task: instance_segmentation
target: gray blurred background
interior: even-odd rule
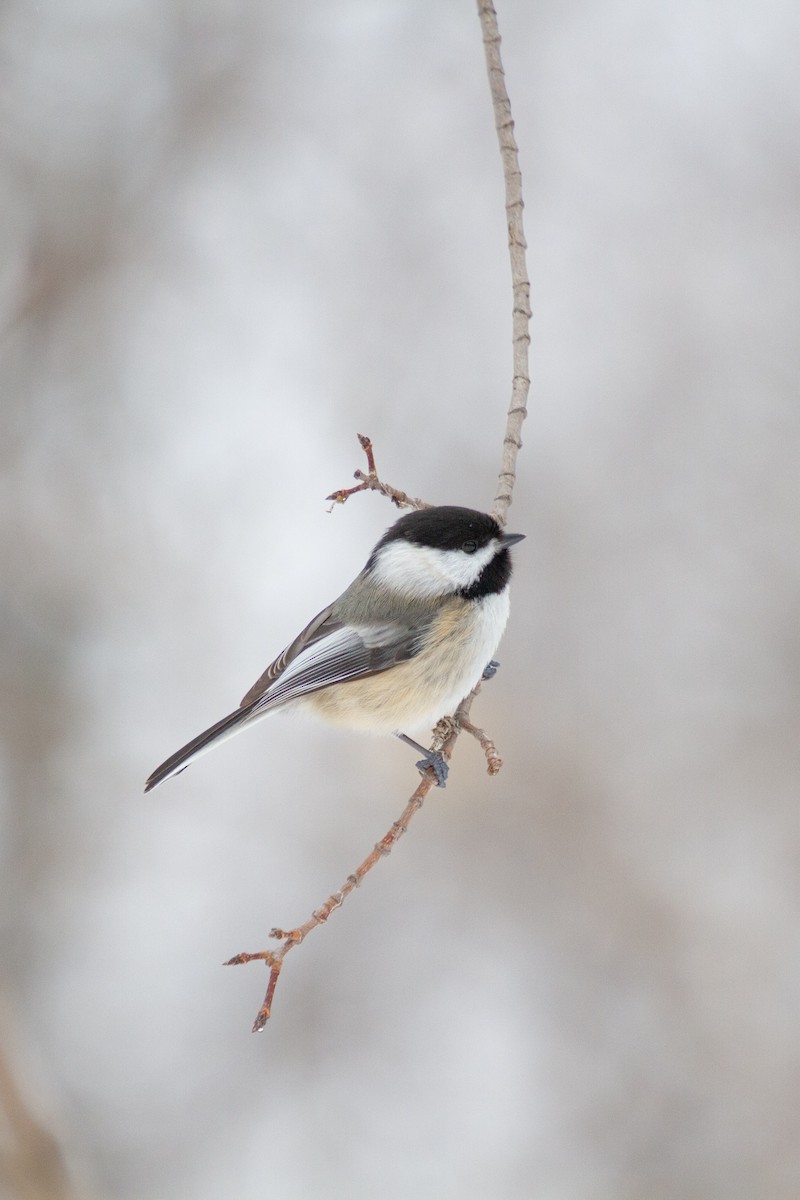
[[[524,531],[500,673],[474,708],[506,759],[500,777],[487,779],[476,743],[460,742],[447,791],[433,793],[406,838],[331,921],[288,959],[266,1033],[249,1033],[268,977],[261,966],[222,970],[231,953],[262,948],[272,924],[297,924],[342,881],[395,819],[416,781],[406,748],[279,717],[231,742],[146,798],[143,779],[172,750],[233,707],[269,661],[353,576],[395,511],[373,494],[327,516],[324,497],[363,464],[354,433],[371,434],[386,479],[431,501],[490,506],[510,388],[510,304],[502,184],[476,14],[471,0],[256,4],[232,0],[7,0],[0,10],[1,569],[2,719],[0,822],[3,978],[0,1000],[0,1153],[8,1197],[168,1200],[478,1200],[791,1200],[800,1195],[800,632],[799,17],[796,3],[503,0],[499,14],[524,175],[534,305],[533,390],[510,529]]]

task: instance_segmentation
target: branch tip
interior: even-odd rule
[[[336,490],[325,498],[333,502],[331,508],[326,511],[330,513],[337,504],[344,504],[353,495],[359,492],[368,490],[377,491],[388,499],[398,508],[426,509],[432,506],[420,498],[414,498],[380,479],[377,472],[372,441],[368,436],[358,433],[357,438],[367,457],[367,472],[359,468],[355,471],[353,477],[359,481],[354,487]]]

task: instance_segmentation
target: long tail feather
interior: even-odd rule
[[[233,712],[197,736],[161,764],[150,776],[145,785],[145,793],[183,770],[195,759],[219,742],[232,736],[252,718],[252,704]]]

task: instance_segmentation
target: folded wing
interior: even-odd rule
[[[196,737],[165,761],[146,781],[146,792],[181,771],[199,756],[272,710],[326,686],[376,674],[416,654],[424,641],[427,624],[416,622],[413,627],[397,622],[357,626],[344,625],[333,617],[333,608],[329,607],[315,617],[298,637],[266,670],[244,698],[239,708]]]
[[[323,687],[376,674],[414,656],[424,640],[426,629],[397,622],[359,626],[343,625],[334,619],[330,608],[320,613],[264,673],[243,699],[242,707],[250,707],[253,718],[274,707],[288,703]]]

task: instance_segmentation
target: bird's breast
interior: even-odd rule
[[[332,724],[379,733],[406,731],[435,723],[441,717],[452,712],[480,679],[500,640],[508,617],[509,603],[507,591],[474,601],[454,600],[443,606],[430,624],[419,650],[413,657],[374,675],[323,688],[303,698],[299,704]]]

